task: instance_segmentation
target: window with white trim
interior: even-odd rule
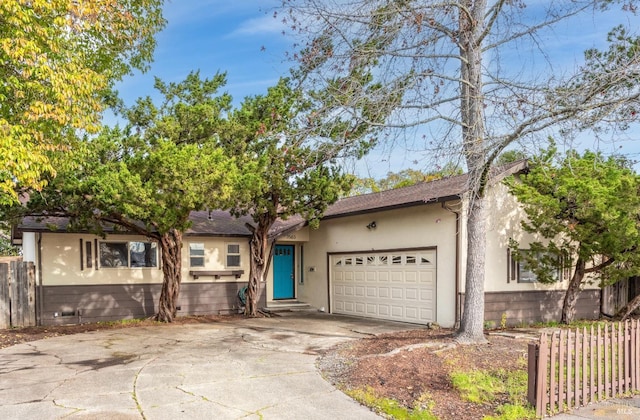
[[[204,243],[189,243],[189,249],[190,267],[205,267],[205,248]]]
[[[226,267],[240,267],[241,265],[240,245],[236,243],[227,243],[226,262]]]
[[[128,267],[133,268],[158,267],[158,258],[157,243],[153,242],[147,242],[131,241],[129,242],[100,242],[99,249],[99,256],[100,266],[105,268],[116,267]]]

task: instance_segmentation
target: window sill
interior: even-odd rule
[[[194,279],[198,279],[200,277],[214,277],[215,279],[219,279],[223,276],[232,276],[238,279],[244,274],[244,270],[217,271],[197,270],[190,270],[189,273]]]

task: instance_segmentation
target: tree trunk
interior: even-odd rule
[[[259,291],[260,285],[264,280],[271,256],[273,245],[268,238],[268,232],[275,221],[274,217],[266,215],[259,216],[258,224],[252,230],[252,237],[250,243],[250,252],[251,256],[250,267],[249,282],[247,286],[245,316],[255,317],[257,314],[257,307],[259,296]]]
[[[172,322],[176,315],[176,304],[180,289],[181,277],[182,249],[182,244],[183,240],[181,231],[173,229],[160,237],[160,245],[162,252],[163,283],[159,301],[158,312],[155,317],[159,322]]]
[[[633,311],[634,312],[639,306],[640,308],[640,295],[638,295],[635,297],[622,308],[616,315],[616,317],[619,317],[621,321],[623,321],[627,319]]]
[[[464,310],[457,336],[457,341],[466,344],[487,343],[484,334],[484,291],[486,247],[486,225],[485,190],[490,164],[487,160],[487,152],[485,142],[483,85],[482,80],[482,35],[484,31],[484,16],[487,2],[482,0],[474,1],[469,0],[464,2],[466,7],[460,9],[459,24],[459,43],[461,59],[461,75],[460,90],[463,151],[469,172],[468,179],[469,201],[467,220],[467,253],[468,257],[466,270]]]
[[[576,262],[576,267],[565,294],[562,311],[561,319],[561,323],[568,324],[573,321],[575,314],[575,308],[579,293],[580,293],[582,281],[584,277],[586,264],[584,260],[579,256]]]
[[[465,293],[464,307],[460,327],[455,338],[459,343],[468,344],[487,343],[484,334],[484,284],[486,241],[486,215],[485,200],[482,196],[471,200],[467,221],[467,228],[468,232],[467,245],[468,254],[466,268]]]

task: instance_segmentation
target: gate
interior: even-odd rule
[[[12,261],[8,263],[0,263],[0,328],[21,327],[36,325],[35,307],[35,266],[33,262]]]

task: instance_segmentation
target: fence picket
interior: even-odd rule
[[[557,349],[558,345],[557,340],[557,334],[553,333],[551,335],[550,350],[550,360],[549,375],[550,379],[549,388],[549,410],[552,412],[556,410],[557,396],[558,393],[556,387],[557,382],[556,379],[556,370],[557,356],[558,354]]]
[[[640,321],[633,320],[609,325],[571,330],[562,330],[558,333],[541,333],[539,344],[529,345],[529,375],[536,375],[529,378],[528,400],[536,407],[536,415],[541,416],[566,408],[570,409],[591,402],[605,399],[640,390]]]
[[[559,339],[559,366],[558,373],[559,371],[558,388],[558,406],[561,410],[562,407],[567,405],[567,394],[565,391],[565,378],[567,353],[566,350],[566,331],[562,330],[561,329]]]

